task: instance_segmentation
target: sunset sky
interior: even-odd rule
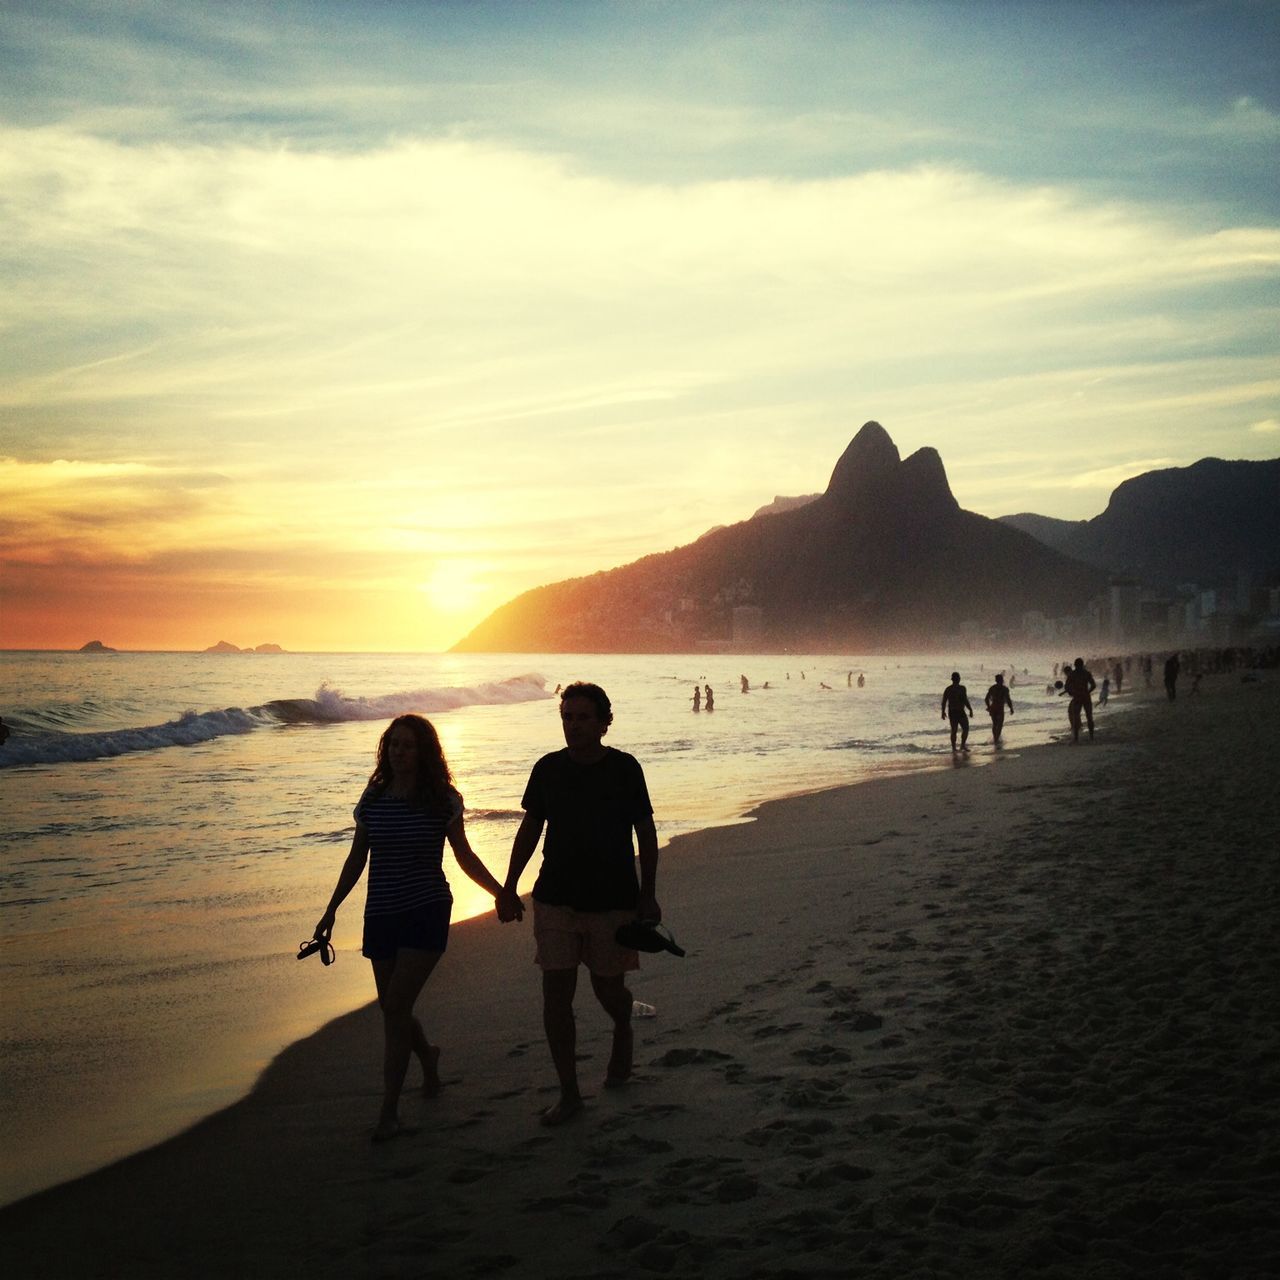
[[[524,589],[670,549],[783,495],[821,491],[839,454],[866,419],[881,421],[903,452],[937,447],[961,505],[981,513],[1093,517],[1122,479],[1161,466],[1280,455],[1280,6],[1268,1],[1122,3],[545,2],[0,0],[0,647],[202,648],[219,640],[296,649],[431,650],[447,647],[497,605]]]

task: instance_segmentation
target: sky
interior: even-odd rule
[[[1280,456],[1280,4],[1259,0],[1062,3],[652,0],[610,3],[329,0],[245,4],[144,0],[0,0],[0,647],[200,649],[219,641],[301,650],[440,651],[516,593],[684,544],[781,496],[819,492],[862,422],[881,421],[903,453],[936,447],[961,506],[991,517],[1025,510],[1072,520],[1096,516],[1124,478],[1209,457],[1257,459]]]

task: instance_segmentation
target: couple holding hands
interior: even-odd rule
[[[561,1125],[584,1107],[577,1079],[574,998],[580,964],[588,968],[593,992],[614,1025],[605,1085],[624,1084],[632,1071],[632,998],[625,975],[638,967],[638,953],[615,940],[618,929],[627,923],[662,919],[655,892],[659,845],[643,771],[636,758],[602,743],[613,717],[609,698],[598,685],[578,681],[562,689],[559,707],[566,748],[541,757],[533,768],[522,799],[524,817],[515,836],[505,883],[498,882],[471,848],[464,829],[463,806],[433,725],[419,715],[399,715],[380,736],[373,774],[355,809],[356,832],[330,901],[313,934],[327,944],[336,912],[369,865],[362,951],[372,964],[385,1033],[383,1102],[372,1141],[383,1142],[402,1132],[397,1109],[410,1057],[417,1056],[423,1068],[425,1094],[439,1091],[439,1046],[431,1044],[413,1010],[416,999],[446,948],[452,900],[441,863],[447,838],[461,871],[493,895],[500,921],[521,921],[525,909],[516,887],[546,828],[542,865],[532,893],[536,961],[542,972],[544,1029],[560,1085],[559,1099],[540,1117],[545,1125]]]

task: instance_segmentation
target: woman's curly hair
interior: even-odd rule
[[[421,809],[446,811],[450,808],[453,779],[434,726],[423,716],[410,713],[394,718],[379,739],[375,767],[369,779],[369,790],[379,796],[391,785],[393,774],[389,759],[389,744],[392,733],[399,726],[406,726],[413,733],[417,747],[417,776],[411,791],[410,803]]]

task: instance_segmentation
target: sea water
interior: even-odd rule
[[[293,958],[327,903],[354,829],[351,811],[368,777],[378,736],[393,714],[418,710],[433,719],[464,798],[472,847],[501,880],[528,771],[537,756],[561,746],[554,689],[574,679],[593,679],[609,691],[616,714],[607,742],[636,755],[645,767],[660,837],[739,820],[763,800],[953,761],[938,704],[953,663],[936,657],[211,654],[0,653],[0,712],[13,734],[0,752],[0,1000],[0,1067],[5,1103],[0,1129],[0,1203],[64,1181],[171,1135],[242,1095],[278,1050],[373,997],[368,966],[359,956],[363,888],[358,887],[340,912],[334,936],[339,961],[325,970]],[[1045,741],[1065,727],[1065,707],[1046,690],[1052,659],[976,657],[960,665],[977,710],[968,764],[995,758],[980,700],[995,670],[1017,673],[1005,750]],[[454,868],[445,851],[457,919],[492,909],[490,899]],[[693,711],[693,688],[710,683],[715,711]],[[660,893],[671,920],[679,921],[679,903]]]

